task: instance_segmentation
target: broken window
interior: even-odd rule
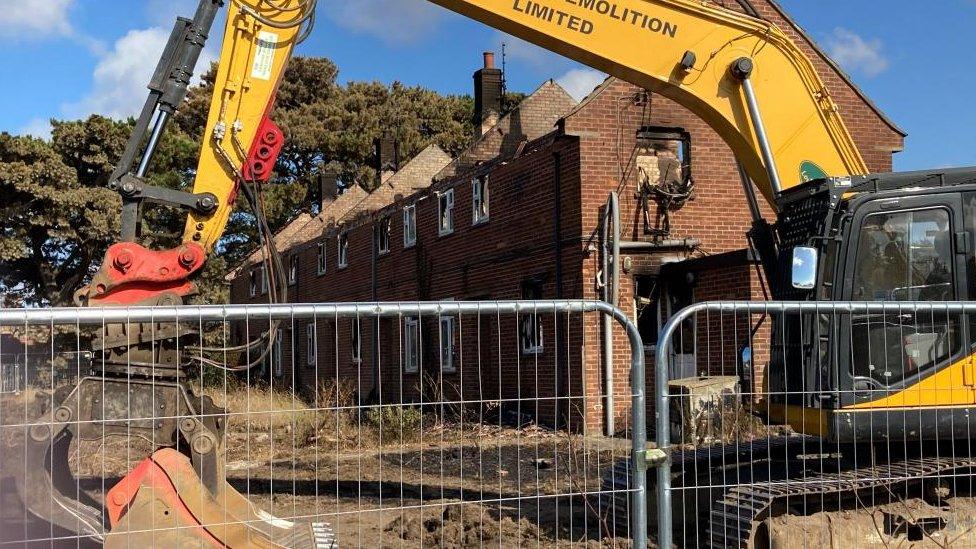
[[[637,275],[635,279],[635,308],[638,328],[645,347],[656,347],[660,328],[661,306],[660,298],[661,294],[659,281],[657,276]]]
[[[637,146],[635,162],[638,175],[638,185],[643,213],[644,234],[662,238],[671,234],[670,214],[681,209],[686,203],[694,198],[694,181],[691,175],[691,153],[690,134],[680,128],[642,128],[637,135]],[[657,218],[652,221],[650,211],[650,201],[657,203]]]
[[[326,241],[318,242],[317,249],[317,274],[322,275],[326,273],[327,263],[327,250]]]
[[[337,263],[340,268],[348,266],[347,256],[348,248],[348,237],[347,233],[341,233],[338,237],[338,261]]]
[[[489,215],[489,201],[488,174],[472,179],[472,224],[479,224],[488,221]]]
[[[440,193],[438,202],[439,216],[439,220],[438,225],[439,235],[445,235],[453,233],[454,227],[453,217],[454,205],[454,189],[448,189]]]
[[[299,262],[298,253],[290,255],[289,262],[288,281],[289,285],[293,285],[297,284],[298,278],[298,268]]]
[[[416,228],[416,204],[411,204],[403,207],[403,242],[404,248],[408,248],[416,244],[417,235]]]
[[[519,331],[520,347],[522,354],[535,355],[543,353],[543,332],[541,319],[536,311],[523,313],[520,319]],[[537,280],[529,280],[522,283],[521,290],[521,295],[523,300],[538,300],[542,298],[542,283]]]
[[[377,221],[375,232],[376,238],[377,252],[380,254],[388,253],[390,249],[390,241],[391,223],[389,217],[383,217]]]

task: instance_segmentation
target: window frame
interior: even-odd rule
[[[414,204],[405,205],[403,208],[403,245],[404,249],[410,248],[416,245],[417,241],[416,207],[415,202]]]
[[[337,267],[341,269],[348,267],[348,232],[341,232],[337,237]]]
[[[289,256],[288,281],[288,285],[293,286],[298,283],[299,261],[298,253],[294,253]]]
[[[440,363],[440,369],[442,373],[452,374],[457,372],[454,356],[456,348],[454,337],[455,339],[456,318],[452,315],[440,315],[438,318],[438,343]],[[444,324],[449,324],[449,333],[447,338],[444,337]],[[445,343],[448,345],[445,349]]]
[[[317,275],[321,276],[327,273],[327,243],[324,239],[317,243]]]
[[[403,361],[404,373],[409,374],[416,374],[420,372],[421,347],[421,322],[419,317],[415,316],[404,316],[403,331],[404,336],[403,345]],[[410,343],[412,333],[413,341],[412,346]]]
[[[361,325],[358,317],[352,319],[350,330],[350,341],[351,361],[356,364],[362,364],[362,340]]]
[[[454,218],[455,203],[454,198],[454,188],[450,188],[438,193],[438,214],[437,223],[439,236],[445,236],[453,234],[455,229]]]
[[[535,356],[542,355],[545,351],[543,324],[541,319],[536,311],[522,313],[519,319],[519,350],[522,355],[531,356]],[[543,291],[542,283],[536,280],[526,280],[522,282],[520,291],[522,300],[541,300]],[[524,336],[527,330],[526,325],[531,323],[533,328],[533,341],[534,345],[527,345],[528,338]]]
[[[390,216],[382,216],[377,220],[376,227],[376,234],[375,234],[377,250],[378,255],[387,255],[390,251],[390,243],[392,231],[392,222]]]
[[[315,322],[311,321],[306,326],[306,366],[317,366],[317,331]]]
[[[489,199],[489,174],[484,174],[478,177],[472,178],[471,182],[472,188],[472,225],[477,226],[488,222],[490,218]]]
[[[283,345],[284,329],[278,328],[276,332],[276,337],[272,352],[272,368],[274,377],[280,378],[284,376],[283,359]]]

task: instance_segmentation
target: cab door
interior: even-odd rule
[[[970,405],[976,402],[969,341],[969,326],[964,315],[906,304],[894,312],[883,314],[855,314],[837,318],[839,331],[838,364],[842,407],[860,409],[891,409]],[[937,302],[969,299],[966,259],[972,245],[965,221],[961,198],[958,193],[935,193],[870,200],[856,209],[848,238],[843,283],[839,291],[841,300],[891,302]]]

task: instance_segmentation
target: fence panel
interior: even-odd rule
[[[661,547],[832,547],[865,546],[976,547],[976,499],[972,499],[976,469],[973,440],[976,433],[976,364],[973,357],[976,340],[976,303],[912,302],[801,303],[717,302],[697,304],[679,313],[664,327],[657,352],[654,378],[655,438],[668,457],[658,465],[654,495]],[[676,360],[688,361],[691,356],[698,378],[669,379]]]
[[[646,546],[644,351],[636,328],[621,311],[595,301],[345,304],[0,311],[0,326],[37,355],[37,369],[65,370],[66,374],[33,378],[15,393],[0,395],[0,543],[127,546],[146,541],[163,546],[260,536],[282,546],[444,546],[575,546],[590,543]],[[616,439],[601,436],[600,414],[605,388],[588,376],[587,349],[601,347],[587,335],[605,314],[615,320],[631,339],[632,386],[629,400],[631,419]],[[168,500],[171,486],[181,486],[182,503]],[[172,519],[185,510],[196,521],[190,526]]]

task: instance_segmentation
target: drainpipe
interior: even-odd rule
[[[605,210],[602,229],[603,255],[602,271],[603,275],[603,301],[615,307],[619,304],[620,262],[620,223],[619,200],[616,192],[611,192]],[[613,366],[613,330],[612,319],[607,315],[603,316],[603,350],[602,357],[606,396],[605,401],[605,431],[607,436],[613,436],[615,431],[614,375]]]
[[[380,338],[380,318],[377,314],[374,319],[373,324],[373,340],[371,362],[373,376],[373,386],[371,390],[370,397],[375,402],[380,402],[380,360],[379,353],[381,341]],[[374,222],[372,234],[371,273],[371,298],[374,303],[379,301],[378,288],[378,232],[381,226]],[[361,344],[361,333],[360,335],[360,346]]]
[[[560,154],[556,153],[553,158],[554,170],[553,182],[554,188],[553,196],[554,204],[554,243],[555,265],[555,296],[557,300],[563,299],[563,268],[562,263],[563,257],[562,234],[562,198],[561,187],[562,183],[561,170],[562,163]],[[565,346],[561,340],[564,330],[564,321],[562,315],[556,315],[556,334],[554,334],[555,362],[555,369],[557,393],[556,408],[557,412],[556,417],[557,427],[566,426],[569,404],[567,399],[565,408],[559,405],[563,402],[563,397],[569,397],[567,384],[568,378],[568,359],[563,353],[568,353],[568,348],[564,350]]]

